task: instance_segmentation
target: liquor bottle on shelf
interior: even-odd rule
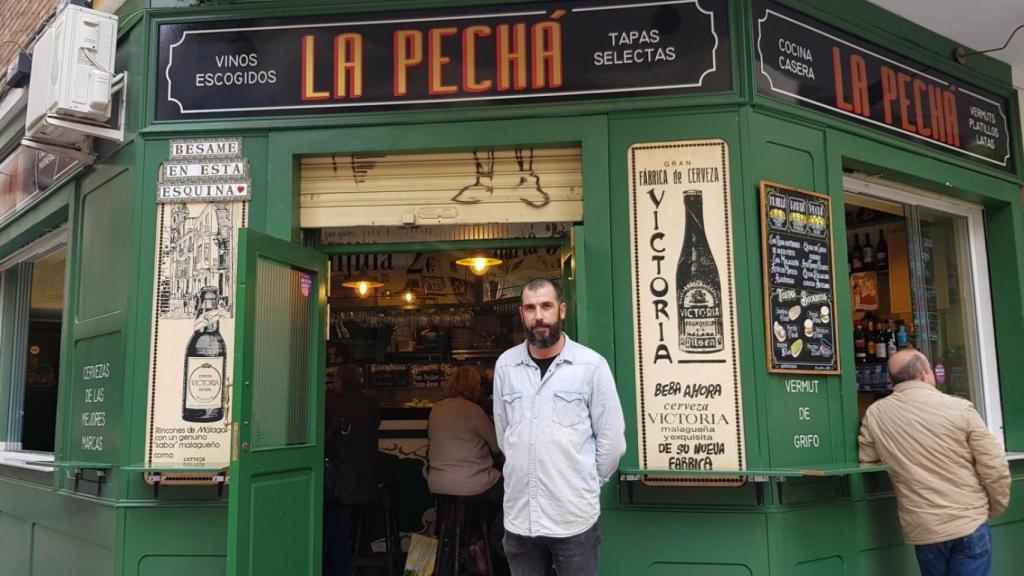
[[[856,363],[862,364],[867,362],[867,350],[864,329],[862,324],[858,323],[855,328],[854,336],[855,358]]]
[[[887,356],[892,357],[898,350],[897,341],[897,337],[894,322],[890,319],[887,323],[886,338]]]
[[[215,287],[205,287],[200,290],[200,297],[196,307],[197,328],[187,344],[184,363],[182,410],[182,419],[189,422],[213,422],[221,420],[224,416],[224,383],[226,363],[226,346],[219,329],[219,290]]]
[[[871,243],[870,231],[866,235],[865,243],[862,248],[862,266],[864,270],[872,270],[875,268],[874,249]]]
[[[866,343],[866,361],[873,362],[877,359],[876,352],[876,342],[874,325],[874,321],[868,321],[867,330],[864,336]]]
[[[851,263],[851,270],[854,272],[858,272],[862,270],[863,266],[863,254],[859,239],[859,234],[855,233],[854,236],[854,242],[852,250]]]
[[[878,362],[884,362],[888,359],[887,336],[887,331],[885,326],[880,321],[875,337],[875,356]]]
[[[875,248],[875,253],[874,257],[876,269],[884,271],[888,270],[888,248],[884,229],[880,229],[879,234],[879,240]]]
[[[702,190],[684,190],[685,223],[683,245],[676,272],[676,285],[678,304],[679,347],[681,351],[689,353],[714,353],[724,349],[724,339],[720,276],[704,230]]]

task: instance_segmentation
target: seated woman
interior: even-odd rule
[[[499,453],[494,425],[479,404],[482,394],[480,372],[475,366],[461,366],[450,376],[443,389],[445,399],[435,404],[431,411],[428,422],[429,452],[428,487],[433,494],[463,496],[481,496],[501,506],[502,493],[501,474],[495,467],[492,455]]]

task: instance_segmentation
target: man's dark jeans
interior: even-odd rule
[[[352,528],[352,506],[343,504],[337,500],[331,499],[326,502],[324,509],[324,515],[323,572],[324,576],[352,576],[352,544],[351,540]]]
[[[990,576],[992,559],[991,538],[990,525],[986,522],[971,534],[947,541],[925,545],[917,545],[915,549],[922,576]]]
[[[582,534],[563,538],[547,537],[526,537],[506,531],[503,541],[505,553],[511,569],[511,576],[545,576],[552,563],[557,574],[561,576],[598,576],[598,558],[601,539],[600,523],[596,523]]]

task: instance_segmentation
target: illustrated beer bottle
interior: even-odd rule
[[[723,350],[723,332],[721,286],[719,272],[709,245],[704,228],[702,190],[684,190],[685,225],[682,249],[676,272],[676,286],[678,307],[679,347],[681,351],[689,353],[711,353]]]
[[[197,328],[188,343],[186,350],[183,383],[182,419],[191,422],[213,422],[222,419],[224,415],[224,382],[226,363],[226,346],[219,330],[219,322],[216,312],[219,306],[219,290],[214,287],[205,287],[200,290],[200,297],[196,307],[196,319],[205,318],[205,324],[197,323]]]

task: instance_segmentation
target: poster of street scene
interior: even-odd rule
[[[148,440],[146,447],[147,466],[165,465],[180,468],[217,468],[228,465],[230,454],[229,446],[231,365],[234,340],[234,297],[237,235],[239,228],[245,226],[245,202],[191,202],[160,204],[158,210],[158,235],[154,297],[154,343],[151,361]]]

